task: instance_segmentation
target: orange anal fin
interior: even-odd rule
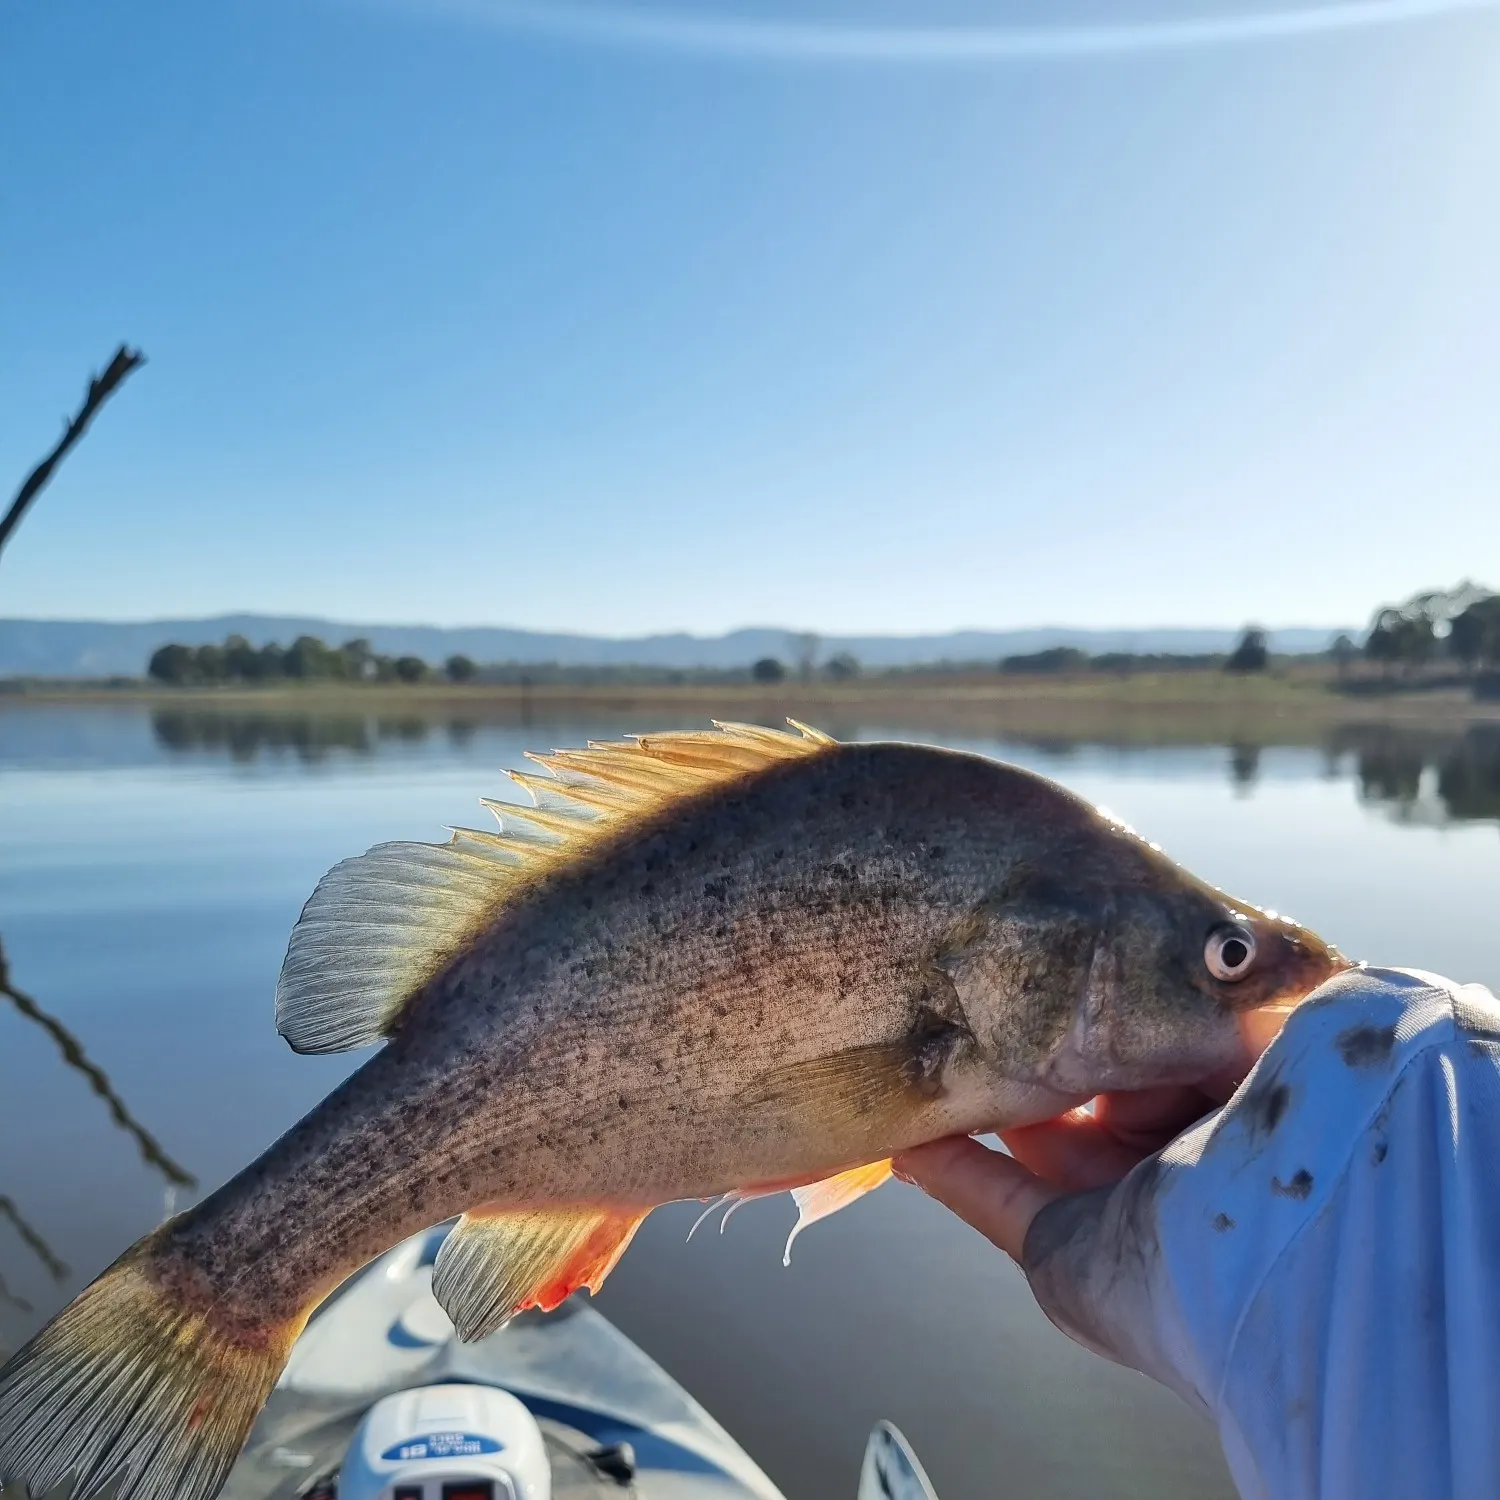
[[[566,1208],[553,1210],[477,1211],[466,1213],[445,1240],[433,1269],[433,1293],[454,1323],[460,1339],[470,1341],[487,1336],[519,1312],[534,1307],[550,1312],[581,1287],[597,1293],[650,1209],[622,1208]]]
[[[798,1235],[808,1226],[837,1212],[857,1199],[881,1186],[893,1174],[890,1158],[843,1172],[835,1176],[791,1189],[792,1196],[798,1207],[799,1217],[788,1238],[782,1263],[789,1266],[792,1246]]]

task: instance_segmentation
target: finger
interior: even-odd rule
[[[1079,1191],[1119,1181],[1148,1151],[1117,1139],[1100,1120],[1079,1109],[1052,1121],[1000,1133],[1011,1154],[1033,1173],[1065,1191]]]
[[[1094,1117],[1100,1128],[1122,1146],[1134,1149],[1138,1158],[1160,1149],[1215,1107],[1215,1102],[1199,1087],[1169,1086],[1147,1090],[1106,1094],[1095,1101]]]
[[[1040,1210],[1064,1195],[1061,1190],[1037,1177],[1023,1164],[966,1137],[955,1137],[919,1147],[895,1157],[894,1166],[897,1176],[914,1183],[992,1241],[1019,1264],[1027,1232]]]

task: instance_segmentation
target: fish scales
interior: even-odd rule
[[[1208,888],[1131,832],[1042,777],[980,758],[909,745],[836,745],[821,736],[732,728],[544,757],[561,800],[531,777],[543,811],[496,836],[462,831],[446,846],[382,846],[329,872],[294,933],[278,996],[279,1025],[301,1050],[331,1050],[385,1037],[385,1045],[255,1163],[129,1251],[0,1373],[0,1474],[39,1482],[84,1466],[80,1493],[123,1475],[119,1500],[209,1500],[310,1309],[348,1274],[412,1232],[462,1214],[434,1269],[434,1288],[465,1337],[487,1332],[521,1305],[547,1306],[606,1277],[645,1212],[667,1200],[794,1188],[804,1224],[878,1185],[890,1154],[932,1138],[1044,1119],[1099,1090],[1202,1078],[1234,1057],[1242,1012],[1298,999],[1345,962],[1311,933]],[[130,1383],[114,1370],[152,1371],[149,1390],[127,1404],[109,1395]],[[78,1439],[57,1447],[58,1411],[76,1390]]]
[[[854,753],[737,793],[713,795],[691,815],[632,835],[534,893],[415,999],[400,1033],[317,1112],[185,1229],[177,1245],[222,1291],[226,1257],[243,1267],[230,1292],[288,1316],[306,1301],[305,1273],[339,1276],[411,1233],[479,1204],[619,1200],[646,1205],[844,1164],[866,1143],[811,1138],[797,1159],[762,1157],[723,1114],[765,1069],[908,1035],[930,1003],[935,948],[972,903],[976,868],[1005,856],[988,823],[983,840],[964,833],[964,796],[906,798],[907,758]],[[279,1285],[300,1235],[297,1282]]]

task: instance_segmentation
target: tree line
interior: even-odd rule
[[[1231,653],[1149,653],[1109,652],[1093,654],[1078,648],[1062,646],[1002,658],[997,669],[1004,674],[1041,675],[1093,672],[1108,674],[1209,670],[1222,669],[1235,672],[1252,672],[1264,670],[1271,660],[1265,633],[1256,626],[1244,632]]]
[[[368,640],[359,637],[332,648],[316,637],[304,635],[285,648],[274,641],[258,648],[242,635],[231,635],[221,644],[190,645],[166,643],[152,654],[147,668],[151,678],[172,685],[198,685],[303,680],[418,683],[436,675],[426,661],[414,655],[392,656],[376,652]],[[478,667],[468,656],[453,655],[444,663],[441,675],[453,682],[468,682],[477,675]]]
[[[806,659],[793,670],[776,658],[762,658],[748,668],[688,670],[627,664],[570,666],[554,663],[495,663],[482,666],[463,654],[450,655],[438,670],[416,655],[391,656],[376,652],[366,638],[353,639],[333,648],[315,636],[303,635],[286,648],[275,642],[258,647],[242,635],[230,635],[223,643],[192,646],[174,642],[159,647],[149,658],[148,675],[157,682],[177,686],[249,684],[304,680],[338,681],[356,683],[414,683],[444,679],[454,683],[482,682],[508,686],[680,685],[737,682],[780,683],[795,674],[806,680],[815,670]],[[833,682],[852,679],[860,674],[860,663],[845,652],[834,656],[815,671]]]
[[[849,652],[838,653],[820,663],[807,651],[792,665],[776,657],[762,657],[744,669],[685,669],[623,664],[577,665],[503,662],[481,665],[462,654],[451,655],[437,670],[415,655],[390,656],[376,652],[363,637],[332,648],[315,636],[303,635],[286,648],[274,641],[258,648],[242,635],[230,635],[223,643],[192,646],[172,642],[155,650],[147,668],[154,681],[181,686],[263,683],[290,680],[413,683],[445,679],[456,684],[477,681],[504,686],[707,685],[752,682],[767,686],[796,681],[850,682],[864,674],[862,663]],[[1108,653],[1092,656],[1076,648],[1062,647],[1002,659],[997,668],[1004,673],[1050,674],[1085,670],[1107,672],[1182,670],[1222,667],[1232,671],[1261,671],[1269,662],[1265,632],[1251,626],[1232,653],[1191,655]],[[893,678],[936,671],[994,670],[996,663],[943,662],[916,668],[891,668],[879,674]]]
[[[1425,590],[1401,603],[1381,606],[1375,614],[1363,648],[1366,657],[1388,671],[1398,667],[1411,674],[1444,663],[1456,665],[1468,673],[1500,667],[1500,595],[1467,581],[1450,590]]]
[[[844,652],[818,663],[816,636],[795,637],[798,659],[792,664],[768,656],[740,669],[673,669],[637,665],[479,664],[463,654],[450,655],[437,669],[418,656],[379,654],[364,637],[333,646],[306,634],[285,648],[274,641],[258,648],[242,635],[231,635],[223,643],[195,646],[173,643],[158,648],[149,659],[149,675],[159,682],[182,686],[305,680],[416,683],[435,680],[529,686],[759,683],[770,686],[790,680],[849,681],[862,675],[861,662]],[[1344,677],[1361,654],[1388,675],[1399,669],[1407,677],[1425,674],[1427,682],[1445,664],[1473,675],[1500,667],[1500,594],[1466,581],[1451,589],[1421,591],[1402,603],[1377,608],[1363,643],[1341,634],[1326,652]],[[1117,673],[1219,669],[1236,674],[1266,671],[1272,659],[1266,631],[1249,625],[1229,653],[1180,654],[1111,652],[1094,655],[1067,645],[1003,658],[998,664],[949,662],[885,670],[878,675],[892,677],[993,668],[1008,674]]]

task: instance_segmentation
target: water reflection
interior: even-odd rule
[[[19,1238],[41,1263],[55,1282],[62,1283],[69,1274],[69,1267],[59,1259],[46,1240],[22,1215],[14,1201],[8,1195],[0,1195],[0,1217],[9,1222]],[[0,1305],[25,1313],[33,1312],[32,1303],[12,1292],[4,1277],[0,1273]]]
[[[1259,778],[1261,748],[1255,745],[1235,745],[1230,748],[1229,770],[1231,780],[1237,791],[1246,792],[1253,790]]]
[[[223,754],[240,763],[290,753],[303,762],[316,763],[339,751],[365,756],[375,753],[384,741],[416,745],[441,732],[452,747],[461,748],[471,743],[485,721],[477,717],[452,717],[440,720],[414,713],[396,716],[335,713],[219,710],[213,709],[156,709],[151,714],[153,738],[162,749],[179,753],[204,752]]]
[[[206,751],[226,754],[235,761],[250,762],[265,754],[291,753],[304,762],[319,762],[335,749],[369,755],[381,737],[390,737],[394,731],[364,715],[250,712],[174,709],[153,711],[151,721],[154,738],[163,749],[176,752]],[[418,724],[414,737],[421,739],[427,731],[420,721],[402,720],[402,725]]]
[[[54,1042],[66,1066],[82,1076],[92,1091],[103,1100],[114,1123],[134,1139],[145,1162],[160,1174],[171,1187],[196,1188],[197,1180],[168,1155],[151,1133],[134,1116],[102,1070],[88,1058],[80,1042],[64,1024],[41,1007],[36,1000],[13,984],[3,946],[0,942],[0,995],[25,1019],[38,1027]],[[0,1193],[0,1216],[10,1224],[16,1235],[57,1284],[64,1282],[70,1273],[68,1265],[56,1254],[43,1234],[31,1224],[11,1197]],[[31,1303],[11,1290],[5,1276],[0,1272],[0,1304],[25,1314],[33,1311]]]
[[[1500,725],[1480,724],[1455,735],[1436,735],[1421,731],[1384,727],[1377,730],[1346,731],[1335,741],[1335,753],[1352,754],[1361,800],[1390,812],[1399,821],[1417,823],[1500,821]]]
[[[17,986],[54,1006],[150,1122],[164,1143],[185,1148],[209,1187],[240,1168],[330,1090],[357,1059],[295,1057],[273,1030],[269,1008],[288,933],[317,878],[335,862],[386,838],[440,838],[442,827],[479,818],[475,799],[527,750],[613,737],[643,727],[702,727],[709,705],[563,704],[528,726],[514,705],[411,714],[405,703],[374,697],[344,714],[182,704],[0,707],[0,903]],[[713,1409],[795,1498],[845,1490],[874,1417],[895,1417],[934,1458],[945,1498],[986,1500],[1000,1466],[1029,1499],[1231,1496],[1212,1438],[1162,1391],[1090,1357],[1055,1333],[987,1244],[914,1193],[892,1189],[833,1219],[784,1272],[785,1203],[749,1208],[726,1239],[683,1244],[693,1207],[654,1215],[604,1292],[603,1309]],[[1101,723],[1075,734],[1015,729],[980,704],[961,719],[854,705],[810,717],[839,738],[918,738],[1034,766],[1117,811],[1214,884],[1295,913],[1353,954],[1500,985],[1491,914],[1500,898],[1500,725],[1451,734],[1274,723],[1186,731],[1181,723]],[[72,1286],[52,1279],[64,1258],[86,1276],[157,1221],[161,1165],[145,1182],[132,1159],[141,1144],[30,1056],[64,1044],[36,1002],[1,1089],[0,1265],[32,1313],[0,1306],[0,1332],[28,1333]],[[774,705],[742,705],[739,716],[774,721]]]
[[[1350,761],[1361,800],[1409,823],[1500,821],[1500,724],[1477,724],[1453,734],[1381,725],[1341,726],[1317,741],[1325,755],[1327,775],[1338,776]],[[150,719],[156,745],[173,754],[207,753],[241,763],[289,755],[306,764],[318,763],[336,752],[372,757],[386,744],[416,746],[440,734],[452,749],[466,749],[492,720],[477,715],[434,718],[412,713],[397,716],[338,713],[199,709],[155,709]],[[1264,752],[1275,743],[1235,742],[1224,747],[1230,785],[1240,794],[1253,794],[1262,776]],[[1088,740],[1018,735],[1017,740],[1055,760],[1074,756]]]
[[[82,1076],[92,1091],[104,1101],[115,1124],[134,1139],[145,1162],[160,1173],[170,1185],[187,1188],[196,1187],[196,1179],[167,1154],[151,1133],[138,1122],[114,1089],[107,1075],[87,1057],[79,1041],[63,1023],[47,1012],[31,997],[14,986],[3,947],[0,942],[0,994],[25,1018],[42,1029],[56,1045],[66,1066]]]

